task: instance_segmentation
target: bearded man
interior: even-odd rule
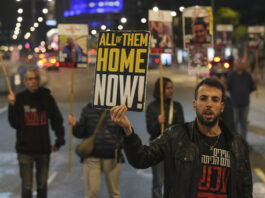
[[[124,105],[113,107],[111,111],[112,120],[122,127],[125,135],[124,142],[124,147],[127,158],[130,164],[136,168],[147,168],[153,166],[164,160],[164,170],[165,174],[164,189],[164,198],[174,198],[178,197],[189,198],[252,198],[252,178],[249,157],[248,147],[244,139],[239,135],[230,131],[222,122],[219,118],[224,109],[224,89],[222,85],[218,80],[208,78],[203,80],[196,86],[193,107],[196,112],[196,118],[193,122],[176,125],[170,128],[162,135],[155,140],[148,146],[142,144],[140,139],[134,131],[126,115],[127,107]]]

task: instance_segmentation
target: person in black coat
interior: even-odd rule
[[[172,99],[173,93],[173,82],[169,78],[163,77],[164,104],[164,115],[162,115],[160,111],[161,111],[160,106],[161,105],[160,98],[160,79],[157,79],[155,84],[153,93],[154,99],[151,103],[147,106],[146,115],[147,130],[150,135],[150,142],[156,138],[161,135],[161,124],[163,123],[166,128],[176,124],[184,124],[184,116],[182,107],[180,103]],[[162,162],[152,167],[153,178],[152,183],[152,198],[162,198],[162,189],[164,177],[164,163]]]
[[[40,79],[39,74],[33,70],[29,70],[25,76],[25,86],[28,88],[15,96],[12,92],[8,96],[9,103],[8,112],[8,119],[11,126],[16,129],[16,135],[17,139],[16,144],[16,150],[18,157],[20,171],[20,175],[22,182],[22,198],[32,198],[33,174],[34,165],[36,167],[37,196],[37,198],[47,198],[47,183],[50,157],[50,153],[58,150],[61,146],[65,144],[64,135],[63,119],[56,103],[49,90],[45,88],[39,87]],[[55,130],[56,139],[54,145],[51,144],[49,132],[49,121],[50,121],[52,130]]]
[[[98,197],[101,173],[104,173],[105,178],[110,198],[120,198],[119,180],[121,169],[121,162],[123,161],[123,157],[121,155],[122,139],[120,135],[120,127],[111,121],[109,110],[106,115],[103,119],[103,121],[97,132],[94,142],[94,147],[92,153],[88,158],[82,159],[83,165],[84,174],[85,190],[85,197],[94,198]],[[88,103],[83,109],[80,118],[77,123],[75,116],[70,114],[68,118],[68,123],[73,126],[73,134],[75,137],[84,139],[92,135],[100,118],[105,110],[100,110],[93,108],[91,103]]]

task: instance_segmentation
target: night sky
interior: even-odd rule
[[[22,15],[24,18],[22,24],[24,32],[22,34],[27,31],[32,24],[32,17],[31,0],[21,0],[21,2],[16,2],[16,0],[0,0],[0,44],[9,37],[10,38],[15,27],[17,17],[18,17],[17,9],[21,7],[24,9],[24,13]],[[265,0],[215,0],[215,11],[220,7],[229,7],[241,13],[241,23],[247,25],[265,25]],[[135,2],[142,1],[141,5],[143,6],[143,10],[147,10],[152,8],[156,4],[162,9],[166,9],[170,10],[175,9],[179,13],[178,8],[182,5],[186,7],[188,6],[199,5],[205,6],[211,4],[212,0],[158,0],[154,1],[150,0],[135,0]],[[40,8],[34,13],[37,17],[44,5],[43,0],[36,0],[36,8]],[[124,0],[124,5],[126,2],[130,0]],[[123,13],[126,15],[126,12]]]

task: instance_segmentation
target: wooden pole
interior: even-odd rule
[[[160,66],[160,101],[161,115],[164,116],[164,97],[163,82],[163,68],[161,60],[161,54],[160,56],[160,62],[159,60]],[[162,123],[161,126],[161,133],[164,133],[165,127],[164,123]]]
[[[75,69],[72,69],[71,74],[71,81],[70,98],[70,114],[73,115],[74,101],[74,84],[75,80],[74,79],[75,73]],[[74,126],[70,125],[69,142],[69,161],[68,172],[71,172],[72,158],[72,139],[73,127]]]
[[[9,92],[9,93],[13,93],[9,80],[5,65],[4,64],[3,57],[2,59],[2,54],[0,54],[0,57],[1,65],[6,81],[7,85]]]
[[[255,52],[256,56],[256,62],[255,67],[256,79],[260,78],[259,77],[259,72],[260,74],[259,69],[259,60],[258,59],[259,55],[259,51],[260,50],[256,49],[256,54]],[[257,83],[259,82],[256,82],[256,97],[257,99],[259,94],[258,91],[258,84]]]

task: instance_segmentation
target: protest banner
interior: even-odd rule
[[[146,31],[108,31],[99,33],[95,75],[93,105],[96,108],[108,109],[114,106],[124,104],[127,106],[129,111],[143,111],[145,103],[146,78],[149,52],[149,48],[150,32]]]
[[[205,75],[209,73],[208,63],[207,48],[198,46],[190,46],[188,52],[188,58],[189,56],[188,63],[188,71],[189,75]]]
[[[212,11],[211,7],[195,6],[192,7],[184,8],[182,16],[183,20],[183,45],[186,50],[190,47],[188,46],[193,46],[212,47],[213,45],[213,20]]]
[[[248,29],[248,47],[251,49],[258,49],[260,50],[264,48],[264,36],[265,30],[264,26],[249,26]]]
[[[264,49],[264,36],[265,30],[264,26],[249,26],[248,29],[248,46],[249,48],[254,50],[255,52],[255,71],[256,77],[258,80],[260,75],[259,66],[259,51],[263,49]],[[258,84],[257,82],[256,89],[256,96],[257,98],[259,94],[258,91]]]
[[[87,59],[87,55],[88,31],[88,27],[87,25],[75,24],[60,24],[58,25],[59,45],[59,63],[60,67],[75,68],[86,68],[88,63]]]
[[[227,47],[232,47],[232,39],[233,25],[227,24],[219,24],[217,25],[216,26],[216,47],[222,48]]]
[[[172,29],[172,18],[171,11],[159,10],[157,11],[149,10],[149,16],[148,14],[149,20],[149,28],[151,35],[151,53],[154,54],[168,53],[172,53],[173,44]]]

